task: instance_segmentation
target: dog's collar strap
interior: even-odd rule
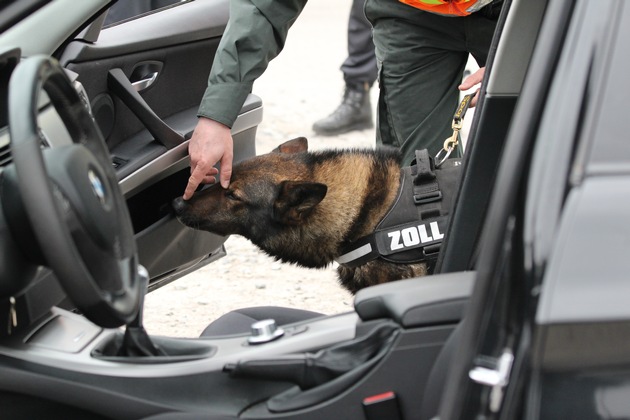
[[[452,160],[451,164],[436,170],[427,150],[416,151],[416,164],[410,167],[401,168],[401,180],[398,194],[392,206],[373,232],[345,246],[336,261],[351,268],[357,267],[377,258],[400,264],[427,262],[430,272],[433,268],[447,228],[450,205],[459,174],[458,161]]]

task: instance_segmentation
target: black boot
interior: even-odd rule
[[[336,135],[352,131],[365,129],[373,127],[372,116],[372,112],[369,93],[370,88],[367,83],[359,86],[347,86],[343,98],[342,102],[334,112],[325,118],[321,119],[313,124],[313,129],[317,135]]]

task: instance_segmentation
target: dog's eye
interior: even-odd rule
[[[227,190],[225,193],[226,198],[230,199],[231,200],[237,201],[241,201],[239,197],[235,195],[234,191],[230,190]]]

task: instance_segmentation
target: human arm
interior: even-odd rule
[[[481,84],[485,73],[485,67],[481,67],[475,72],[468,76],[458,87],[459,90],[464,91],[468,90],[472,88],[477,85]],[[475,95],[471,101],[470,107],[474,107],[476,104],[478,99],[478,95],[479,89],[477,89]]]
[[[208,86],[201,101],[198,113],[199,120],[189,144],[189,151],[191,163],[191,174],[183,199],[189,199],[200,183],[212,182],[217,172],[214,166],[217,162],[221,163],[220,183],[225,189],[229,184],[232,165],[233,142],[230,131],[247,96],[251,92],[254,81],[265,71],[269,62],[279,54],[284,45],[289,29],[305,6],[307,0],[231,0],[230,5],[230,18],[216,53],[208,81]],[[207,120],[213,120],[214,124],[210,124]]]

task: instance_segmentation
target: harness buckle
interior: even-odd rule
[[[436,190],[438,191],[435,191],[419,195],[420,194],[417,194],[413,196],[413,200],[415,204],[421,204],[428,203],[441,200],[442,198],[442,193],[440,190]]]

